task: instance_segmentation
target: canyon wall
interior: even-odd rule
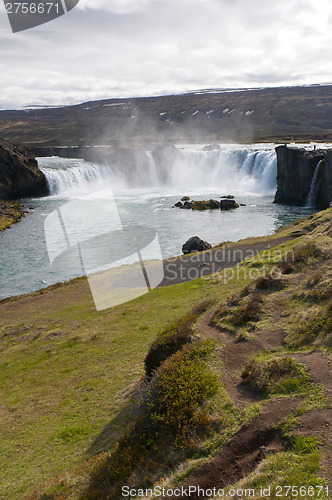
[[[22,198],[42,196],[47,195],[49,192],[45,176],[38,166],[36,159],[19,146],[10,143],[10,142],[0,139],[0,199],[9,200],[13,200]]]
[[[311,205],[316,208],[323,209],[327,208],[332,200],[332,150],[326,150],[320,149],[307,151],[306,149],[288,147],[285,145],[276,147],[277,159],[277,191],[275,197],[275,203],[290,205],[305,206]]]

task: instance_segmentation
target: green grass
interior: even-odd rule
[[[141,391],[134,413],[132,421],[112,452],[97,463],[90,478],[88,488],[82,497],[90,500],[103,498],[116,499],[121,496],[121,487],[125,484],[130,484],[138,488],[142,486],[152,487],[164,471],[174,465],[195,449],[200,438],[210,430],[211,418],[206,407],[207,402],[218,389],[218,380],[216,375],[209,370],[205,359],[213,348],[210,341],[197,341],[191,345],[187,345],[164,361],[154,374],[151,380],[147,380]]]
[[[145,367],[147,376],[150,377],[153,373],[166,359],[179,350],[185,345],[193,341],[195,337],[194,324],[198,317],[200,316],[213,305],[213,301],[204,301],[197,306],[188,314],[169,325],[166,329],[159,333],[156,339],[150,347],[145,360]]]
[[[0,380],[1,416],[0,473],[1,495],[8,499],[18,499],[34,485],[52,475],[75,467],[91,454],[90,447],[94,453],[110,449],[119,438],[129,419],[128,410],[123,410],[136,386],[144,374],[144,359],[150,345],[158,333],[173,321],[190,312],[195,304],[200,304],[203,295],[206,300],[221,300],[226,292],[217,281],[200,280],[182,285],[154,290],[149,294],[124,305],[101,312],[95,311],[86,281],[80,278],[71,283],[25,297],[3,301],[0,305]],[[64,440],[68,429],[80,429]],[[236,281],[229,286],[235,290],[242,285]],[[116,418],[123,409],[121,421]]]
[[[283,395],[298,394],[307,394],[310,383],[310,379],[306,367],[291,357],[280,356],[265,354],[260,354],[254,358],[248,360],[242,374],[242,379],[257,391],[261,391],[264,395],[275,394]]]
[[[228,310],[231,315],[236,310],[241,326],[233,325],[234,329],[247,328],[248,322],[255,322],[255,328],[282,328],[290,336],[306,319],[308,298],[300,298],[303,291],[310,292],[312,288],[307,288],[309,276],[323,268],[324,276],[329,268],[329,260],[309,256],[308,264],[304,259],[297,270],[281,279],[286,281],[281,288],[263,284],[259,291],[263,301],[257,311],[251,297],[259,295],[254,284],[259,275],[270,273],[273,267],[279,265],[286,251],[290,253],[307,237],[303,236],[246,261],[234,271],[229,270],[225,273],[183,284],[157,289],[127,304],[99,312],[95,310],[86,279],[78,279],[64,285],[57,285],[33,294],[0,302],[0,422],[2,438],[0,445],[0,496],[9,500],[21,500],[26,492],[42,481],[46,481],[45,489],[54,488],[55,493],[62,490],[56,475],[80,467],[84,475],[93,464],[84,462],[91,456],[113,449],[131,420],[130,402],[144,375],[144,360],[151,345],[159,334],[190,313],[202,300],[227,304],[236,296],[238,302]],[[232,436],[244,421],[248,422],[262,409],[259,404],[245,411],[239,411],[221,388],[207,406],[213,422],[213,434],[201,444],[201,457],[192,457],[192,463],[214,452]],[[282,458],[292,466],[283,472],[287,481],[301,473],[312,481],[317,476],[318,450],[306,454],[291,450],[267,459],[262,479],[282,474]],[[329,246],[325,236],[330,232],[330,220],[324,212],[304,222],[299,222],[271,237],[271,241],[277,237],[291,234],[295,230],[304,231],[314,230],[319,223],[325,253]],[[303,403],[301,412],[324,405],[322,390],[312,384]],[[221,379],[222,369],[217,359],[212,356],[208,364]],[[323,310],[327,305],[315,302],[314,309]],[[258,273],[254,279],[247,274],[250,269]],[[287,392],[295,392],[294,387],[286,384]],[[316,348],[327,348],[319,344]]]
[[[319,453],[317,450],[304,452],[303,447],[299,452],[295,447],[294,450],[282,452],[271,455],[261,462],[255,470],[249,476],[232,486],[232,488],[246,490],[252,489],[258,494],[250,497],[255,499],[262,498],[260,494],[261,488],[266,489],[270,488],[270,494],[265,495],[274,499],[281,498],[311,498],[328,499],[329,495],[327,493],[325,481],[318,476],[320,467],[319,460]],[[290,491],[285,489],[288,485],[294,488]],[[231,489],[226,488],[225,494]]]

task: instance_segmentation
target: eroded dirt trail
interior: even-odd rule
[[[280,423],[296,411],[302,401],[301,397],[274,398],[265,404],[262,414],[247,424],[242,426],[232,439],[210,460],[192,472],[181,486],[199,486],[203,489],[221,488],[234,483],[249,474],[261,459],[268,453],[280,451],[286,449],[287,445],[280,432],[272,428]],[[261,399],[259,395],[249,389],[247,385],[242,383],[241,374],[247,359],[253,355],[265,350],[281,348],[284,342],[284,333],[281,329],[257,331],[253,340],[246,342],[236,342],[234,336],[229,331],[213,326],[212,320],[217,308],[214,308],[195,325],[199,333],[205,336],[213,337],[223,344],[221,355],[224,367],[223,378],[223,384],[237,407],[244,408]],[[316,435],[321,443],[323,454],[323,465],[327,481],[332,485],[332,431],[331,427],[332,415],[332,402],[331,385],[332,375],[330,363],[324,353],[315,351],[308,353],[296,353],[288,354],[306,365],[313,380],[324,388],[328,405],[327,409],[317,409],[308,412],[298,419],[293,435]],[[193,500],[204,497],[192,496]]]

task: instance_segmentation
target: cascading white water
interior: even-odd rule
[[[55,157],[49,158],[39,158],[38,161],[40,167],[46,177],[51,196],[60,194],[63,195],[80,195],[90,191],[105,188],[105,182],[108,183],[113,175],[111,168],[108,166],[89,163],[79,159],[65,159]]]
[[[255,150],[248,148],[234,149],[227,147],[223,147],[219,150],[206,151],[202,149],[186,147],[180,149],[181,154],[175,161],[161,165],[156,164],[152,152],[146,151],[146,162],[142,162],[141,157],[137,164],[127,164],[120,167],[115,165],[108,166],[98,165],[80,160],[67,160],[56,158],[39,159],[39,163],[46,176],[52,195],[75,195],[102,188],[107,184],[114,189],[118,186],[122,189],[133,188],[160,188],[174,191],[203,189],[220,191],[220,195],[243,192],[261,194],[273,194],[276,187],[276,155],[274,149],[266,150]]]
[[[317,165],[315,169],[314,175],[311,182],[309,193],[307,199],[306,205],[309,209],[315,206],[316,197],[317,197],[318,180],[320,169],[324,162],[324,160],[320,160]]]

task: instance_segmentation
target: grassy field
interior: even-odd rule
[[[187,283],[157,289],[129,303],[99,313],[95,309],[86,279],[78,279],[27,295],[0,301],[0,423],[2,436],[0,446],[0,497],[9,500],[21,499],[38,484],[46,482],[40,490],[53,491],[51,498],[68,498],[55,496],[57,481],[62,484],[67,471],[80,467],[88,458],[112,450],[132,418],[128,403],[144,378],[144,361],[150,346],[160,332],[189,313],[203,301],[219,304],[222,310],[215,322],[227,328],[237,342],[255,337],[257,332],[279,327],[285,332],[286,345],[278,351],[290,353],[321,351],[329,355],[331,343],[328,303],[331,298],[325,283],[332,272],[330,261],[331,241],[331,208],[279,232],[279,236],[293,235],[294,239],[257,258],[247,260],[241,266],[241,272],[228,280],[227,284],[217,275]],[[216,452],[241,425],[261,412],[265,402],[240,410],[221,387],[209,409],[218,421],[217,431],[201,445],[201,456],[195,456],[184,468],[181,477],[185,478],[196,462]],[[256,316],[248,318],[247,291],[251,297],[253,280],[247,270],[256,270],[258,274],[277,265],[284,268],[281,287],[275,289],[262,282],[262,302]],[[296,394],[303,399],[302,413],[308,409],[324,407],[324,396],[318,386],[310,392],[289,391],[290,398]],[[216,353],[208,362],[222,383],[221,362]],[[320,470],[320,460],[316,447],[310,462],[312,467],[311,480]],[[282,459],[275,458],[266,475],[273,469],[281,475]],[[326,319],[315,331],[315,319],[318,313]],[[280,260],[280,254],[292,253],[292,260]],[[302,461],[292,477],[301,474]],[[169,483],[176,475],[175,468],[169,475]],[[248,483],[256,481],[254,476]]]
[[[2,301],[0,305],[0,340],[1,344],[0,363],[1,419],[2,437],[0,447],[1,495],[5,498],[20,498],[29,488],[48,476],[71,468],[77,465],[90,454],[103,451],[113,446],[127,422],[126,412],[122,413],[120,418],[116,418],[135,386],[144,374],[144,357],[157,332],[190,310],[194,304],[200,302],[202,297],[216,299],[224,294],[220,285],[203,281],[154,290],[150,294],[122,306],[101,312],[96,312],[86,279],[81,279],[62,286],[19,298]]]

